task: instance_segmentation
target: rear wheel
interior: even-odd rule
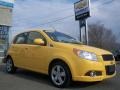
[[[71,80],[71,74],[69,69],[66,64],[65,64],[62,62],[56,62],[52,64],[50,68],[49,75],[50,79],[53,84],[54,85],[59,88],[62,88],[66,87],[70,84]]]
[[[16,69],[16,67],[14,65],[12,58],[8,57],[6,61],[6,71],[9,73],[15,73]]]

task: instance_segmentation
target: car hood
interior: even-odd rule
[[[98,55],[111,54],[112,54],[112,53],[106,50],[94,47],[85,45],[80,45],[75,47],[78,48],[81,50],[88,51],[88,52],[92,52]]]
[[[68,48],[73,49],[74,48],[86,51],[96,53],[94,54],[98,55],[111,54],[112,54],[112,53],[106,50],[94,47],[86,45],[82,45],[74,44],[62,43],[60,44],[59,42],[60,47],[62,48],[65,47],[63,48]],[[61,46],[62,44],[62,47]]]

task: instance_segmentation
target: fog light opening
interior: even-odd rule
[[[89,71],[84,75],[92,77],[98,76],[101,76],[102,74],[102,72],[100,71],[95,71],[91,70],[93,71]]]
[[[90,77],[94,77],[97,76],[95,71],[91,71],[90,73]]]

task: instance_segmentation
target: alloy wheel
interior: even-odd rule
[[[51,75],[52,81],[55,83],[53,84],[60,85],[61,85],[65,82],[66,78],[66,73],[63,67],[59,65],[55,65],[52,69]]]

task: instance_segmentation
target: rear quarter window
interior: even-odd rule
[[[13,44],[26,44],[27,40],[27,33],[23,33],[18,35],[17,35],[13,41]]]

